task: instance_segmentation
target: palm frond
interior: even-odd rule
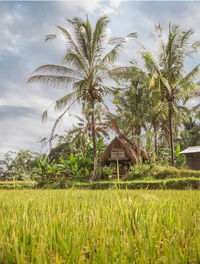
[[[190,87],[191,83],[192,85],[195,79],[199,73],[199,70],[200,64],[199,64],[191,70],[184,78],[182,78],[178,84],[178,85],[183,87],[183,85],[186,89]]]
[[[69,116],[75,117],[79,122],[84,123],[84,119],[80,116],[76,114],[69,114]]]
[[[172,91],[168,81],[166,78],[164,78],[160,73],[159,77],[167,92],[167,96],[169,97],[170,96]]]
[[[31,76],[28,80],[27,83],[39,82],[48,84],[53,87],[58,88],[62,87],[65,88],[69,85],[75,81],[77,81],[77,78],[70,77],[66,76],[50,75],[33,75],[35,76]]]
[[[117,67],[109,71],[110,77],[116,80],[120,80],[123,79],[128,80],[132,80],[140,78],[148,78],[147,74],[142,70],[138,68],[133,66],[128,66],[130,67]]]
[[[163,30],[160,23],[156,25],[154,25],[155,31],[160,39],[161,37],[162,39],[163,34]]]
[[[85,62],[81,56],[80,56],[76,53],[75,53],[71,50],[70,50],[66,53],[67,54],[63,56],[62,60],[62,64],[66,64],[68,63],[72,65],[76,70],[81,72],[82,74],[83,72],[87,74],[87,66]]]
[[[158,72],[159,70],[157,65],[152,56],[150,52],[145,52],[147,51],[143,52],[140,53],[143,60],[144,60],[145,66],[148,72],[151,72],[149,73],[157,71]]]
[[[48,112],[49,111],[45,110],[42,115],[42,122],[46,122],[48,116]]]
[[[89,60],[89,54],[90,42],[88,42],[88,35],[90,30],[88,27],[90,26],[86,23],[88,22],[83,21],[80,17],[75,17],[70,20],[67,21],[70,22],[74,30],[75,36],[77,41],[78,47],[80,51],[81,55],[83,55],[85,59]]]
[[[81,81],[74,82],[73,85],[73,90],[77,90],[82,91],[82,89],[85,84],[85,80],[79,80]]]
[[[185,45],[188,45],[188,42],[192,35],[193,35],[193,31],[194,30],[190,29],[189,30],[184,32],[184,31],[180,34],[179,38],[180,44],[181,47],[185,47]]]
[[[200,41],[197,41],[193,43],[190,48],[187,52],[186,54],[189,56],[193,56],[192,55],[198,52],[198,48],[200,47]]]
[[[58,124],[62,119],[67,112],[75,102],[79,100],[79,98],[76,98],[76,99],[71,102],[71,103],[63,113],[57,118],[51,131],[49,142],[50,148],[50,150],[52,146],[52,142],[54,135],[56,129]]]
[[[56,34],[48,34],[50,35],[46,35],[45,38],[45,42],[46,42],[53,39],[57,38]]]
[[[105,55],[102,61],[103,63],[106,62],[110,63],[114,63],[117,58],[119,55],[119,51],[122,49],[124,41],[125,40],[121,39],[119,41],[112,50]]]
[[[127,36],[127,37],[132,38],[137,38],[138,36],[137,37],[137,32],[131,32],[133,33],[129,33]]]
[[[77,71],[67,67],[58,65],[48,64],[47,65],[43,65],[37,68],[33,71],[33,73],[40,72],[49,72],[59,74],[71,74],[78,77],[79,75],[80,77],[80,72]]]
[[[81,54],[76,44],[70,34],[67,30],[60,26],[58,26],[59,30],[62,32],[66,39],[67,40],[67,44],[68,44],[70,49],[71,49],[75,52],[77,52],[80,56]]]
[[[68,94],[57,100],[55,106],[55,110],[58,111],[63,110],[64,107],[76,96],[76,92],[72,92]]]
[[[154,88],[156,83],[157,73],[158,72],[154,72],[152,75],[152,76],[149,83],[149,89]]]
[[[92,57],[96,56],[100,52],[101,52],[103,44],[106,41],[108,41],[108,35],[106,31],[108,23],[109,23],[109,19],[106,15],[99,18],[96,23],[95,29],[93,33],[92,42]]]

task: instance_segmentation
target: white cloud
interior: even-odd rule
[[[110,0],[110,6],[116,8],[118,8],[120,4],[121,0]]]
[[[96,10],[101,8],[102,6],[100,2],[102,1],[100,0],[82,0],[76,1],[76,0],[72,2],[66,1],[65,4],[67,6],[69,6],[69,4],[75,7],[78,7],[86,10],[87,13],[91,14],[95,12]]]
[[[110,7],[105,7],[104,9],[104,6],[101,10],[101,12],[104,16],[105,13],[105,15],[116,14],[119,12],[114,9]]]
[[[20,50],[20,47],[19,49],[18,45],[20,41],[20,34],[19,34],[12,32],[4,27],[6,25],[1,25],[0,28],[0,33],[1,31],[0,38],[0,42],[1,44],[0,49],[2,50],[6,50],[12,52],[10,53],[18,54]]]

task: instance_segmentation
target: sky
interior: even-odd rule
[[[45,124],[41,122],[41,115],[54,101],[67,93],[67,89],[55,89],[38,83],[30,84],[26,83],[34,69],[45,64],[55,64],[60,65],[60,61],[65,52],[66,48],[63,37],[60,34],[56,40],[45,42],[45,35],[58,33],[57,25],[63,26],[70,31],[71,29],[66,20],[78,15],[84,19],[87,13],[93,26],[100,15],[107,14],[110,18],[109,29],[110,33],[114,36],[126,37],[130,32],[137,32],[140,42],[152,52],[156,54],[159,44],[154,33],[154,25],[160,23],[164,29],[166,35],[169,23],[177,23],[185,30],[192,28],[194,31],[193,41],[200,40],[200,31],[199,27],[200,15],[200,2],[186,1],[122,1],[118,0],[100,1],[96,0],[90,1],[74,1],[37,1],[33,2],[29,1],[0,1],[0,157],[9,150],[16,151],[22,149],[30,149],[33,151],[41,151],[40,138],[49,137],[50,131],[59,113],[50,108],[49,116],[48,120]],[[129,40],[121,53],[118,61],[119,65],[127,65],[130,59],[138,59],[138,52],[139,48],[135,42]],[[66,130],[71,128],[75,120],[67,114],[62,122],[58,126],[57,132],[61,134]],[[185,63],[186,72],[190,70],[200,62],[200,53],[197,53],[194,58],[187,59]],[[80,113],[80,106],[76,105],[70,110],[69,114]]]

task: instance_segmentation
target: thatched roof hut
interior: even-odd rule
[[[139,162],[139,157],[142,156],[144,161],[145,160],[149,160],[150,156],[146,150],[141,147],[134,141],[130,140],[124,136],[124,137],[120,136],[116,137],[115,137],[107,147],[102,156],[101,161],[101,166],[108,166],[111,164],[116,164],[117,159],[121,168],[121,173],[126,173],[130,164],[134,165],[135,164]]]

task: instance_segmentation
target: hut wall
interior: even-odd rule
[[[120,162],[118,163],[119,167],[119,172],[120,178],[125,174],[128,172],[129,168],[129,164],[126,162],[124,163]],[[117,175],[117,161],[114,161],[110,163],[109,167],[112,169],[113,169],[113,170],[112,174],[115,175]]]
[[[189,169],[196,170],[200,170],[200,153],[189,153],[187,154],[186,155],[186,163]]]

